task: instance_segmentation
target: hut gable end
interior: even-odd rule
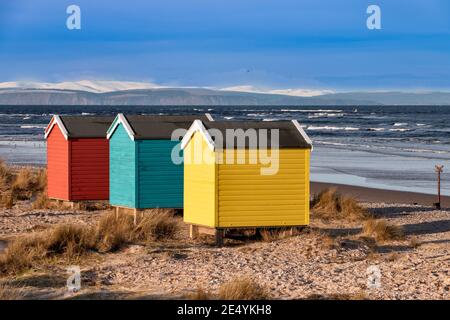
[[[64,124],[61,120],[60,116],[56,115],[52,117],[52,119],[47,127],[46,126],[45,133],[45,139],[49,139],[48,138],[52,131],[55,126],[57,126],[65,139],[66,140],[68,140],[68,136],[69,136],[68,132]]]

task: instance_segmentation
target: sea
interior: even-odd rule
[[[268,121],[297,119],[315,144],[311,159],[311,181],[346,184],[392,190],[409,191],[435,194],[437,189],[437,176],[435,172],[435,165],[444,165],[441,191],[443,195],[450,195],[450,106],[384,106],[297,106],[189,106],[0,106],[0,158],[12,164],[46,166],[46,146],[44,136],[44,129],[54,114],[69,115],[115,115],[120,112],[127,114],[202,114],[208,112],[217,120],[255,120]]]

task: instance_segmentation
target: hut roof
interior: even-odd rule
[[[189,128],[195,120],[201,120],[205,122],[212,120],[210,114],[200,115],[129,115],[119,114],[116,121],[111,126],[108,131],[108,138],[111,136],[118,124],[122,122],[129,135],[135,140],[148,140],[171,139],[173,132],[177,129],[189,129]]]
[[[66,138],[106,138],[106,134],[109,127],[114,119],[114,117],[108,116],[59,116],[55,115],[52,119],[48,127],[46,129],[45,134],[46,138],[51,131],[54,125],[58,125]]]
[[[312,148],[312,143],[310,139],[297,121],[217,121],[204,123],[197,121],[192,125],[189,131],[183,139],[182,148],[184,148],[192,136],[195,131],[201,131],[213,149],[224,149],[232,147],[235,148],[250,148],[254,147],[261,148],[270,148],[274,147],[283,148]],[[238,140],[236,136],[236,130],[241,129],[247,134],[247,138],[251,134],[249,129],[253,129],[258,136],[257,145],[250,145],[248,138],[245,141],[245,145],[238,145]],[[272,135],[275,128],[279,133],[277,144],[272,146]],[[261,141],[259,134],[263,128],[267,131],[267,138],[265,142]],[[215,138],[216,133],[221,133],[222,140]]]

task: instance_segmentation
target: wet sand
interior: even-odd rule
[[[339,184],[316,182],[311,182],[311,193],[312,195],[317,193],[324,189],[333,187],[337,188],[340,193],[354,197],[360,201],[369,202],[373,202],[405,204],[417,204],[430,206],[437,202],[437,195],[433,195],[413,192],[395,191],[363,187]],[[450,208],[450,196],[441,196],[441,206],[444,208]]]

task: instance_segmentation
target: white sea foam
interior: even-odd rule
[[[342,128],[337,127],[327,126],[309,126],[308,125],[307,130],[339,130]]]
[[[338,113],[343,112],[343,110],[325,109],[281,109],[282,112],[302,112],[307,113],[324,112],[333,112]]]
[[[252,117],[261,117],[269,115],[266,113],[250,113],[248,114],[247,115],[247,116]]]
[[[327,126],[316,126],[312,125],[307,127],[307,130],[330,130],[334,131],[339,130],[352,131],[356,131],[360,130],[360,128],[354,127],[345,127]]]
[[[407,123],[394,123],[393,127],[394,126],[405,126],[409,124]]]
[[[343,117],[344,115],[344,113],[335,113],[319,112],[320,113],[315,113],[311,115],[308,115],[308,118],[314,118],[331,117]]]
[[[367,130],[372,131],[383,131],[386,129],[384,128],[370,128]]]
[[[35,128],[42,129],[46,127],[45,125],[21,125],[20,128],[25,129],[31,129]]]
[[[391,128],[393,129],[389,129],[389,131],[396,132],[402,132],[411,131],[411,129],[401,128],[395,128],[397,129]]]

